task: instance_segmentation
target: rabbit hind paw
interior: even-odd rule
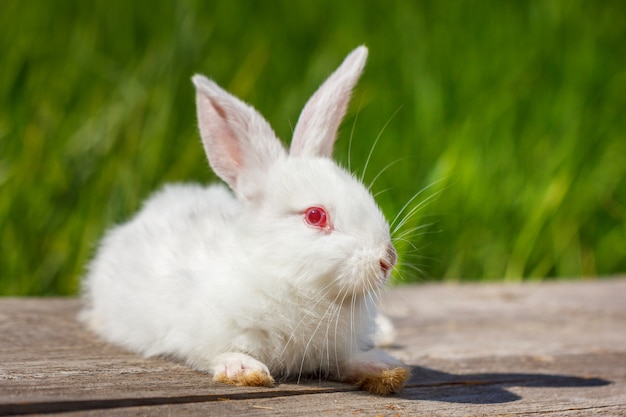
[[[409,372],[406,368],[400,367],[382,370],[378,373],[368,373],[361,375],[360,379],[355,382],[355,385],[360,389],[378,395],[386,395],[395,393],[401,391],[405,383],[409,376]]]

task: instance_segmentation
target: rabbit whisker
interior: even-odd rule
[[[395,242],[403,242],[410,246],[414,251],[417,251],[418,249],[412,241],[406,238],[394,238],[393,241],[395,245]],[[394,268],[394,272],[396,269],[397,268]]]
[[[332,304],[329,304],[323,316],[319,319],[317,324],[305,346],[300,365],[297,381],[298,385],[300,383],[304,368],[304,365],[307,357],[307,353],[312,342],[324,320],[329,313],[332,309]]]
[[[334,300],[330,301],[323,315],[319,319],[317,324],[305,346],[300,365],[297,382],[300,383],[304,368],[304,364],[306,360],[309,349],[313,340],[318,333],[318,331],[325,321],[327,325],[327,330],[326,334],[328,335],[328,329],[332,320],[333,316],[337,316],[337,320],[339,319],[341,307],[348,293],[344,289],[344,284],[342,280],[342,285]],[[334,283],[330,283],[324,288],[327,288],[326,295],[332,288]],[[342,294],[343,292],[343,297],[340,303],[337,302]],[[323,357],[323,352],[321,352],[319,357]],[[323,368],[320,368],[320,375],[321,372]]]
[[[352,143],[354,135],[356,124],[361,111],[362,106],[364,99],[364,95],[362,95],[359,104],[351,129],[348,145],[348,172],[352,172],[351,167],[351,157]]]
[[[374,142],[371,147],[366,160],[360,180],[363,182],[365,176],[367,171],[367,169],[376,146],[381,137],[385,130],[392,120],[399,112],[403,108],[400,105],[397,110],[391,115],[378,134]]]
[[[422,229],[427,229],[433,226],[435,223],[427,223],[408,229],[401,231],[401,233],[396,236],[392,237],[392,241],[401,240],[407,241],[407,237],[408,238],[419,236],[431,233],[435,233],[434,232]],[[415,232],[422,230],[422,232],[418,233]]]
[[[409,221],[410,221],[417,212],[425,207],[433,201],[443,190],[439,190],[423,200],[418,204],[412,208],[394,228],[392,234],[396,232],[401,228]]]
[[[297,333],[298,328],[304,323],[307,318],[317,316],[315,309],[319,305],[326,300],[326,296],[329,294],[333,287],[333,283],[329,283],[319,291],[321,292],[320,296],[306,312],[302,316],[296,325],[291,331],[291,333],[281,352],[278,357],[281,359],[292,341],[293,342],[295,337]],[[331,306],[333,302],[329,302],[329,306]]]
[[[379,197],[378,196],[383,194],[391,190],[393,188],[388,188],[384,189],[375,193],[373,196],[375,198]]]
[[[408,156],[406,157],[399,158],[389,163],[379,171],[377,175],[373,178],[368,187],[368,191],[371,191],[375,183],[380,176],[388,169],[394,165],[398,163],[407,159],[411,159]],[[374,197],[377,195],[379,194],[375,194]]]
[[[433,187],[439,183],[444,180],[437,180],[418,191],[407,201],[396,215],[391,223],[392,231],[392,235],[398,230],[401,224],[403,224],[410,219],[413,214],[436,196],[442,192],[442,190],[437,191],[415,206],[406,214],[404,213],[412,203],[425,192]],[[399,218],[401,220],[399,223]]]

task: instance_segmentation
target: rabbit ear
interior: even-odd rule
[[[195,75],[192,79],[196,89],[196,100],[200,134],[209,163],[215,172],[219,176],[235,191],[239,194],[250,197],[250,193],[254,193],[253,187],[247,190],[242,178],[250,180],[258,179],[276,159],[285,156],[285,150],[268,123],[255,109],[228,93],[212,81],[201,75]]]
[[[365,46],[360,46],[348,55],[340,66],[324,83],[307,102],[300,116],[295,129],[290,150],[290,154],[294,156],[331,156],[338,128],[346,112],[351,93],[362,72],[367,57],[368,51]]]

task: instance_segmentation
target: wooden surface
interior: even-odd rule
[[[348,385],[314,380],[301,385],[284,383],[274,388],[238,388],[211,383],[211,377],[165,359],[144,359],[101,342],[82,328],[74,319],[80,303],[74,299],[36,299],[0,298],[0,415],[44,414],[49,415],[137,416],[232,415],[260,416],[329,415],[362,416],[527,416],[626,416],[626,278],[602,280],[515,285],[500,284],[407,286],[390,290],[386,296],[386,310],[397,326],[397,343],[389,351],[412,366],[412,377],[404,391],[396,396],[378,397],[357,391]]]

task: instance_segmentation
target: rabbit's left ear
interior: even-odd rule
[[[199,128],[206,155],[212,168],[238,195],[250,199],[258,193],[265,174],[276,160],[285,156],[285,150],[266,120],[253,108],[224,90],[214,82],[201,75],[197,75],[192,78],[195,85]]]
[[[295,128],[290,150],[290,156],[331,156],[338,128],[346,112],[351,93],[363,70],[368,52],[366,46],[360,46],[349,54],[341,65],[322,85],[309,100],[302,111]]]

